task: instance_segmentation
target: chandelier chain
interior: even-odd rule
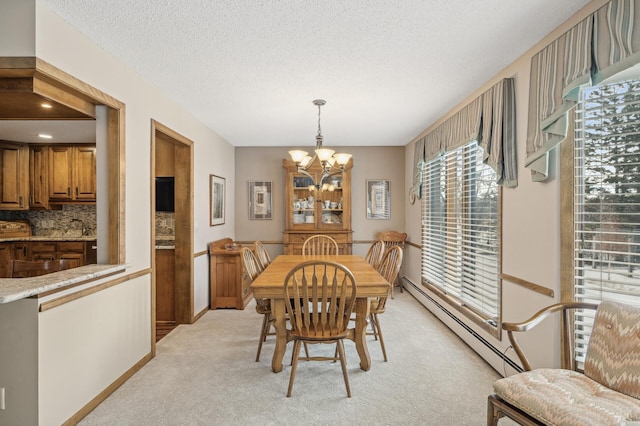
[[[318,109],[318,132],[316,138],[316,149],[317,149],[322,147],[323,137],[321,131],[321,108],[322,104],[321,103],[317,103]]]

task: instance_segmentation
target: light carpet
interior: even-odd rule
[[[372,364],[370,371],[361,371],[354,343],[345,342],[352,398],[347,398],[339,362],[299,362],[292,397],[286,398],[292,343],[288,345],[283,372],[276,374],[270,370],[275,338],[271,335],[263,346],[260,362],[254,362],[262,316],[255,312],[253,301],[245,310],[211,310],[193,325],[180,325],[158,343],[156,356],[93,411],[81,421],[80,425],[319,425],[486,425],[486,401],[499,374],[409,294],[397,292],[394,299],[388,301],[386,313],[380,315],[389,361],[384,363],[379,343],[369,336],[368,343]],[[309,347],[312,354],[320,352],[333,353],[335,346],[314,345]]]

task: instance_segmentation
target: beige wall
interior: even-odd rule
[[[532,56],[575,24],[604,4],[606,0],[597,0],[588,5],[517,60],[498,74],[441,119],[407,145],[405,152],[405,179],[410,186],[415,141],[483,92],[503,78],[514,78],[516,87],[516,136],[519,186],[515,188],[503,190],[502,263],[502,272],[554,290],[555,298],[548,297],[503,280],[502,285],[502,321],[523,321],[543,307],[560,300],[560,191],[556,153],[551,154],[550,177],[546,183],[531,183],[529,170],[524,168],[526,144],[530,62]],[[532,333],[522,337],[523,346],[534,366],[559,366],[559,349],[556,325],[550,323]],[[426,297],[418,295],[425,305],[502,374],[506,369],[501,358],[465,328],[453,320]],[[501,340],[492,337],[463,316],[459,316],[465,324],[499,351],[517,361],[513,350],[508,350],[509,343],[505,334]],[[420,250],[410,247],[405,257],[405,272],[408,279],[420,286]],[[407,231],[413,241],[420,241],[420,201],[413,206],[407,205],[406,210]],[[422,287],[426,294],[453,313],[457,311],[448,303]]]
[[[366,241],[366,243],[354,244],[353,251],[357,254],[365,254],[370,242],[378,231],[393,230],[403,230],[405,226],[404,202],[406,198],[404,179],[404,147],[372,147],[368,146],[350,147],[339,147],[330,146],[353,155],[354,166],[352,170],[352,224],[354,241]],[[288,157],[288,151],[295,147],[272,147],[268,148],[248,147],[236,147],[236,154],[236,227],[236,239],[242,241],[264,240],[280,242],[266,247],[271,255],[281,254],[284,225],[284,173],[282,167],[282,160]],[[365,205],[365,187],[367,179],[390,179],[391,203],[391,211],[390,220],[366,220]],[[248,193],[248,181],[272,181],[273,220],[249,220]]]

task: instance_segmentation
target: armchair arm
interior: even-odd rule
[[[561,324],[563,351],[562,368],[568,368],[573,369],[575,365],[573,357],[573,341],[570,337],[571,323],[569,314],[575,309],[597,309],[598,304],[582,302],[567,302],[551,305],[539,311],[526,321],[518,323],[502,322],[502,328],[507,331],[509,340],[522,364],[525,371],[530,371],[532,367],[514,335],[514,332],[523,332],[532,329],[553,313],[558,311],[562,311]]]

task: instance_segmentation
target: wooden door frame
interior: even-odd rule
[[[152,296],[152,321],[154,328],[152,334],[153,350],[155,353],[156,292],[156,267],[155,253],[156,241],[155,218],[155,205],[156,195],[155,190],[157,137],[160,133],[163,139],[171,141],[175,148],[174,167],[175,183],[175,309],[176,324],[189,324],[194,322],[194,262],[193,253],[194,241],[193,172],[194,166],[193,145],[192,141],[152,118],[151,123],[151,234]]]

